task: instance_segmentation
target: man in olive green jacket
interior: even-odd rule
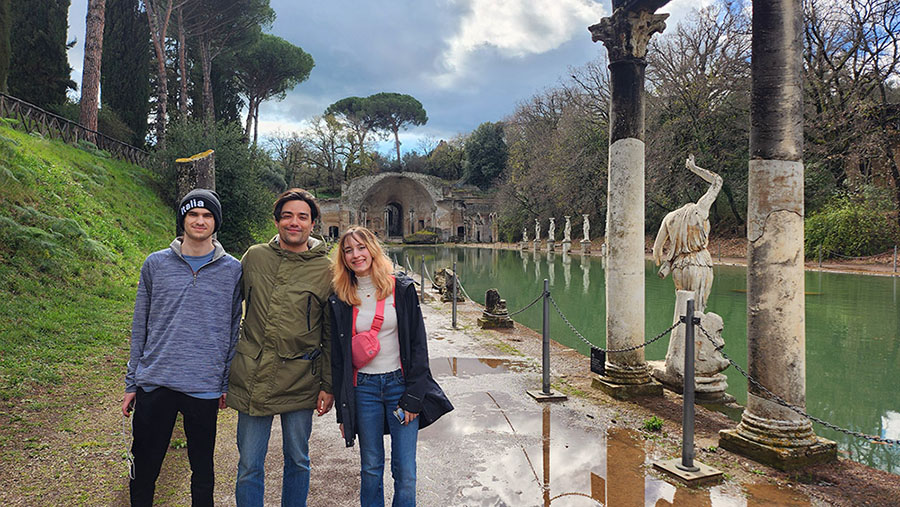
[[[275,203],[274,216],[279,234],[268,243],[253,245],[245,254],[241,262],[243,269],[242,287],[245,307],[240,336],[231,368],[227,405],[239,411],[237,437],[240,456],[236,486],[237,506],[263,506],[264,464],[273,416],[279,414],[283,436],[284,470],[282,489],[282,506],[306,505],[310,474],[308,443],[314,410],[320,416],[328,412],[333,404],[330,362],[330,318],[327,300],[332,292],[330,263],[324,241],[309,235],[320,212],[314,198],[306,191],[294,188],[284,192]]]

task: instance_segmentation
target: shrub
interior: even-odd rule
[[[438,236],[435,232],[426,230],[421,230],[404,237],[403,242],[407,244],[436,244],[438,241]]]
[[[262,176],[267,161],[264,154],[250,149],[244,140],[242,130],[238,124],[219,122],[212,126],[205,125],[201,120],[184,119],[170,124],[167,133],[166,149],[154,153],[154,163],[161,175],[161,196],[174,210],[175,204],[176,159],[189,156],[211,149],[215,151],[216,190],[219,195],[223,211],[223,223],[218,234],[218,239],[228,252],[238,257],[251,245],[257,241],[257,235],[271,223],[271,206],[275,199],[273,193],[267,188]]]
[[[842,196],[833,200],[819,211],[812,214],[805,219],[805,255],[810,258],[817,257],[821,246],[823,258],[842,256],[869,256],[889,250],[900,241],[900,227],[888,214],[875,208],[868,200],[852,196]]]
[[[112,109],[107,107],[99,109],[98,114],[98,131],[114,139],[130,144],[134,142],[135,135],[134,131],[127,126]],[[80,118],[80,105],[76,103],[68,102],[67,103],[50,107],[50,111],[71,121],[78,123]]]

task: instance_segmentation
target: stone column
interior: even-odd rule
[[[800,0],[757,0],[754,4],[752,23],[752,75],[750,153],[748,188],[748,220],[747,321],[748,373],[769,390],[796,407],[805,408],[805,313],[803,195],[804,169],[802,160],[803,138],[802,45],[803,13]],[[721,447],[784,470],[836,459],[836,444],[815,436],[810,420],[776,403],[762,390],[750,384],[746,409],[736,429],[720,432]]]
[[[409,212],[409,234],[414,234],[415,230],[414,217],[414,209],[410,207]]]
[[[364,227],[368,227],[367,220],[367,207],[363,207],[361,212],[361,214],[362,212],[360,225]]]
[[[389,237],[390,227],[389,218],[390,220],[390,209],[386,207],[384,210],[384,238],[386,241]]]
[[[590,27],[593,41],[602,41],[607,48],[610,64],[610,119],[607,236],[609,247],[606,274],[606,348],[617,349],[639,345],[645,341],[644,314],[644,263],[644,89],[645,57],[648,43],[653,34],[664,30],[667,14],[653,14],[656,5],[648,0],[628,3],[630,11],[624,8],[625,1],[613,1],[613,15]],[[662,395],[662,386],[651,379],[643,347],[630,352],[612,353],[607,356],[606,376],[594,378],[594,385],[612,396],[620,399],[644,395]]]
[[[431,226],[435,233],[438,233],[438,230],[436,218],[436,206],[433,206],[431,210]]]

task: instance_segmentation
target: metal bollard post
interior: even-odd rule
[[[424,303],[425,285],[424,281],[425,275],[425,265],[424,254],[421,257],[421,263],[420,282],[421,280],[420,289],[421,294],[420,299]]]
[[[542,393],[545,395],[550,395],[550,379],[549,372],[550,350],[550,326],[549,322],[550,318],[549,303],[549,283],[548,279],[544,279],[543,310],[542,341],[542,371],[543,375],[542,386]]]
[[[694,307],[695,303],[693,299],[689,299],[686,303],[686,315],[681,317],[681,321],[685,323],[685,347],[683,401],[683,435],[681,464],[676,466],[685,471],[695,472],[700,469],[693,464],[694,453],[695,379],[694,351],[695,347],[694,338],[694,327],[699,321],[694,314]]]
[[[457,324],[457,276],[458,276],[456,271],[457,267],[456,260],[453,263],[452,291],[452,328],[456,330]]]

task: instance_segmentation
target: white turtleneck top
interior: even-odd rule
[[[387,298],[384,309],[384,320],[377,337],[380,343],[380,351],[370,362],[359,371],[368,374],[388,373],[400,369],[401,365],[400,359],[399,338],[397,328],[397,317],[393,292]],[[358,313],[356,320],[356,334],[369,330],[372,325],[376,310],[376,290],[371,276],[358,276],[357,293],[362,303],[357,307]]]

